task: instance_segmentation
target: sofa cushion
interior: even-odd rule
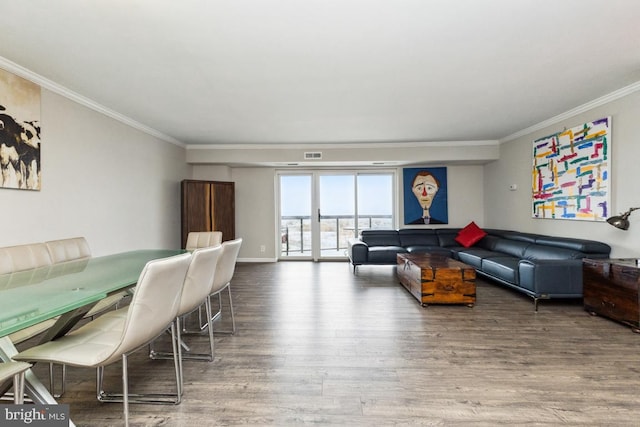
[[[511,230],[495,229],[488,228],[484,228],[482,229],[490,235],[491,235],[499,237],[507,237],[515,232]]]
[[[399,236],[397,230],[363,230],[361,234],[361,240],[370,246],[401,246]]]
[[[460,230],[459,228],[448,228],[444,229],[440,228],[435,230],[439,240],[439,245],[442,247],[460,247],[460,244],[455,241],[455,239]]]
[[[476,223],[472,221],[460,231],[455,239],[455,241],[465,247],[471,247],[481,239],[488,234],[475,224]]]
[[[433,229],[400,229],[398,233],[400,240],[400,245],[404,247],[415,246],[419,245],[424,246],[439,246],[439,242],[438,237]]]
[[[474,247],[479,248],[481,248],[489,250],[494,250],[495,246],[497,242],[500,238],[499,237],[494,235],[488,234],[488,235],[479,240],[474,246]]]
[[[585,257],[585,253],[578,251],[564,248],[547,246],[546,245],[532,244],[525,249],[523,258],[531,260],[549,259],[550,260],[557,259],[555,260],[566,259],[580,259]]]
[[[589,240],[549,236],[540,236],[536,239],[536,243],[540,244],[568,249],[583,252],[590,254],[603,254],[609,256],[611,249],[609,245],[601,242]]]
[[[468,248],[457,251],[457,257],[460,261],[464,263],[472,266],[476,268],[480,269],[482,264],[482,260],[486,258],[494,257],[504,255],[492,251],[480,248]]]
[[[497,257],[486,258],[482,260],[482,264],[481,269],[483,273],[505,281],[512,284],[519,284],[518,268],[520,259],[516,257],[502,256]]]
[[[368,263],[373,264],[397,264],[397,253],[406,253],[405,247],[397,246],[375,246],[373,247],[369,247],[368,258]]]
[[[523,241],[500,238],[496,243],[494,247],[495,251],[499,252],[520,258],[522,258],[525,250],[530,244],[529,242]]]
[[[512,232],[508,234],[504,236],[504,237],[508,239],[531,243],[535,243],[542,235],[529,233],[519,232]]]

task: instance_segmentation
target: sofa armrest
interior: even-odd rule
[[[538,295],[554,295],[560,297],[572,297],[582,296],[582,259],[576,259],[546,260],[521,260],[519,263],[519,285],[533,292]]]
[[[368,252],[369,248],[367,244],[361,240],[357,238],[349,238],[348,241],[348,255],[351,262],[354,266],[367,263],[368,259]]]

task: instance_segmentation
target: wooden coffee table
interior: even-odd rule
[[[424,306],[431,304],[465,304],[470,307],[474,306],[476,298],[476,288],[475,284],[476,272],[474,268],[461,262],[442,255],[418,254],[397,254],[397,274],[401,284]]]

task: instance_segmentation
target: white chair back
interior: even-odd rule
[[[215,246],[222,244],[222,231],[210,231],[208,232],[189,232],[186,244],[185,249],[191,251],[200,248]]]
[[[74,260],[91,258],[91,252],[88,243],[84,237],[75,237],[66,239],[54,240],[45,242],[53,264]]]
[[[213,286],[212,284],[211,294],[213,294],[224,288],[231,280],[235,271],[235,268],[238,255],[242,242],[242,238],[228,241],[222,243],[223,251],[218,262],[213,280]]]
[[[35,243],[31,244],[20,245],[0,248],[0,274],[10,273],[37,268],[51,265],[52,263],[47,247],[44,243]]]
[[[149,342],[166,330],[175,319],[179,308],[182,290],[185,279],[191,260],[191,254],[187,253],[180,255],[148,262],[141,273],[134,293],[127,310],[127,317],[119,346],[100,365],[106,365],[119,360],[122,354],[126,354]]]
[[[223,250],[222,246],[219,245],[214,247],[197,249],[192,254],[192,260],[186,275],[183,287],[178,317],[189,313],[202,305],[206,298],[210,294],[217,263]]]

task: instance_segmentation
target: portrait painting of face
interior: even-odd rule
[[[448,224],[447,192],[446,167],[437,167],[435,168],[405,168],[403,172],[404,194],[404,224]]]

